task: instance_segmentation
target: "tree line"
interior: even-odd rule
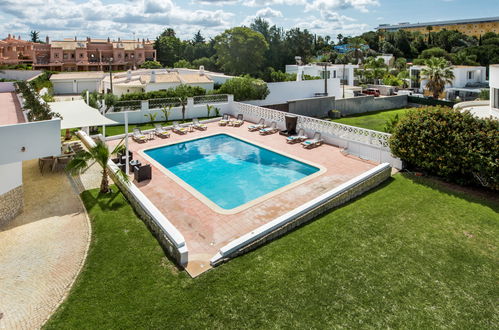
[[[286,64],[294,64],[296,55],[305,63],[317,61],[327,61],[335,63],[362,63],[367,59],[381,53],[390,53],[405,63],[410,62],[420,64],[433,57],[441,57],[456,65],[487,65],[499,62],[499,34],[487,33],[478,38],[465,35],[457,31],[447,30],[436,32],[429,30],[427,34],[402,30],[391,32],[370,31],[354,37],[346,37],[340,34],[334,38],[330,36],[320,36],[312,33],[306,29],[294,28],[286,30],[257,17],[250,25],[231,28],[210,39],[206,39],[199,30],[190,40],[180,40],[172,28],[167,28],[154,40],[158,63],[145,63],[143,67],[178,67],[199,68],[202,64],[207,70],[221,71],[227,74],[236,75],[248,74],[266,81],[287,80],[292,79],[283,74]],[[335,45],[348,45],[348,51],[342,54],[334,50]]]

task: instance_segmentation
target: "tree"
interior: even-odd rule
[[[451,62],[455,65],[469,65],[476,66],[480,64],[477,61],[477,56],[473,54],[469,54],[465,51],[463,50],[456,53],[450,55],[451,59]]]
[[[226,81],[219,89],[216,93],[223,94],[233,94],[236,101],[255,100],[265,99],[270,92],[267,85],[263,80],[252,78],[247,75],[247,76],[235,78]]]
[[[164,31],[155,41],[154,47],[157,52],[157,59],[163,66],[167,66],[172,67],[174,63],[178,61],[182,53],[182,43],[179,38],[176,37],[174,30],[169,28]]]
[[[164,116],[165,120],[165,122],[168,122],[168,119],[171,113],[173,106],[174,105],[171,105],[167,106],[163,106],[161,109],[162,112]]]
[[[193,42],[195,44],[203,44],[205,43],[205,39],[202,35],[199,29],[198,32],[194,35]]]
[[[353,57],[355,58],[356,63],[359,63],[359,60],[362,60],[364,55],[363,51],[363,47],[365,47],[366,41],[359,37],[349,38],[349,48],[353,50],[350,51],[353,53]]]
[[[235,75],[246,74],[250,74],[254,75],[258,73],[265,61],[264,55],[268,48],[268,44],[265,40],[261,33],[256,32],[246,27],[236,27],[227,30],[223,33],[215,37],[215,46],[216,54],[218,58],[217,63],[225,72]]]
[[[102,168],[102,176],[100,188],[100,193],[105,193],[109,192],[109,182],[107,165],[111,157],[111,155],[124,152],[125,148],[121,142],[116,146],[112,152],[110,152],[106,144],[102,141],[98,141],[95,146],[91,147],[88,151],[83,150],[83,151],[77,153],[67,166],[67,170],[72,174],[76,174],[86,170],[94,162],[98,163]],[[129,179],[127,175],[119,169],[114,173],[127,183]],[[88,161],[94,161],[91,163]]]
[[[184,59],[181,59],[173,64],[173,67],[176,68],[192,68],[192,66],[190,62]]]
[[[32,30],[31,32],[30,30],[30,35],[31,41],[35,43],[39,43],[40,41],[39,36],[39,32],[34,30]]]
[[[427,80],[426,88],[433,94],[433,98],[438,99],[439,95],[444,91],[446,84],[452,83],[454,76],[450,63],[446,59],[442,58],[435,57],[428,59],[425,63],[426,67],[421,70],[421,78]]]
[[[443,49],[438,47],[435,47],[424,50],[419,56],[419,58],[424,59],[429,59],[433,57],[439,57],[448,59],[450,58],[448,52]]]
[[[162,64],[157,61],[146,61],[140,65],[140,68],[149,69],[158,69],[162,68]]]

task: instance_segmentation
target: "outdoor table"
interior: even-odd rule
[[[129,162],[131,169],[130,169],[132,173],[134,171],[134,167],[137,166],[141,167],[139,166],[141,166],[141,162],[138,160],[132,160]]]

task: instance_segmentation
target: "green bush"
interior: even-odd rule
[[[265,99],[270,92],[266,83],[262,80],[253,78],[248,75],[245,76],[234,78],[226,81],[215,93],[222,94],[234,94],[234,101],[255,100],[260,100]]]
[[[28,115],[28,119],[31,121],[36,121],[49,120],[55,117],[59,117],[61,116],[57,113],[52,112],[50,107],[46,102],[41,102],[38,93],[31,88],[29,84],[24,81],[20,81],[16,83],[16,92],[22,94],[24,101],[23,108],[29,110]]]
[[[430,98],[425,98],[413,96],[408,96],[408,102],[411,103],[426,105],[431,106],[445,106],[452,107],[455,103],[451,101],[447,101]]]
[[[202,95],[206,95],[206,91],[203,87],[184,85],[179,85],[179,86],[165,90],[146,92],[141,92],[131,93],[125,94],[120,97],[120,101],[131,100],[144,100],[160,98],[170,98],[177,97],[183,98],[197,96]]]
[[[140,65],[140,68],[147,69],[159,69],[163,67],[158,61],[146,61]]]
[[[499,121],[491,119],[480,119],[476,118],[468,112],[462,112],[450,108],[436,106],[438,107],[429,107],[407,112],[394,128],[390,141],[391,150],[394,155],[407,162],[410,166],[414,166],[430,173],[461,184],[479,184],[499,191],[499,133]]]

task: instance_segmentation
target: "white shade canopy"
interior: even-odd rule
[[[82,100],[76,100],[74,101],[52,102],[49,105],[52,111],[61,115],[61,129],[65,129],[94,126],[111,125],[120,124],[104,116],[96,109],[89,106]]]

